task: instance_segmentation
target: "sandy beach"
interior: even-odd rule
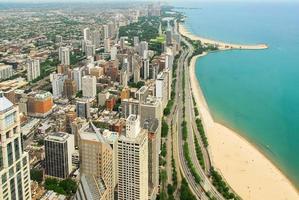
[[[213,165],[223,176],[236,193],[244,200],[294,200],[299,199],[299,195],[298,192],[292,184],[280,170],[271,162],[254,146],[237,133],[226,127],[214,121],[208,107],[195,74],[195,66],[197,58],[207,54],[203,54],[192,58],[190,65],[190,77],[192,90],[197,103],[197,104],[209,142],[209,151]]]
[[[266,49],[269,47],[265,44],[257,44],[251,45],[237,44],[227,43],[210,39],[201,37],[193,34],[189,32],[183,24],[179,24],[179,31],[181,34],[182,35],[187,37],[193,40],[199,40],[204,44],[216,45],[220,50],[240,49],[251,50],[259,50]]]

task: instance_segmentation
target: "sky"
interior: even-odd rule
[[[232,1],[245,2],[243,1],[252,2],[252,1],[259,2],[278,2],[276,1],[285,2],[299,2],[299,0],[163,0],[165,1],[157,0],[0,0],[0,3],[4,3],[2,2],[9,3],[19,2],[22,3],[39,3],[58,2],[64,2],[68,3],[75,2],[99,2],[97,3],[104,2],[111,2],[115,1],[120,2],[128,2],[128,1],[132,2],[136,1],[153,2],[176,2],[187,2],[185,1],[191,2],[195,2],[206,1],[213,2],[211,1],[219,2]]]

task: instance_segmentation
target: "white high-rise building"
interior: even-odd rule
[[[13,70],[12,65],[7,65],[0,63],[0,80],[3,80],[8,78],[12,76],[13,74]]]
[[[1,138],[0,145],[0,175],[1,179],[0,184],[0,199],[10,199],[8,200],[16,199],[31,200],[30,172],[29,163],[28,153],[23,151],[21,134],[20,127],[19,109],[12,104],[7,98],[6,99],[1,91],[0,94],[0,134]]]
[[[126,134],[119,137],[118,142],[118,200],[132,200],[136,199],[143,200],[147,200],[148,198],[148,138],[146,130],[140,128],[140,121],[138,115],[130,115],[126,121]]]
[[[76,83],[77,91],[83,90],[82,89],[82,68],[75,68],[74,70],[73,68],[72,74],[72,78]]]
[[[83,28],[83,32],[84,40],[90,40],[90,29],[89,28],[85,28],[84,30]]]
[[[147,59],[143,61],[143,79],[145,80],[149,79],[149,74],[150,76],[149,71],[149,60]]]
[[[95,76],[91,76],[87,75],[82,78],[82,83],[83,97],[89,98],[93,98],[96,97],[96,78]]]
[[[95,54],[95,45],[86,45],[86,56],[89,57],[93,57]]]
[[[68,65],[70,65],[70,49],[67,47],[60,47],[59,50],[59,59],[61,62],[61,64]]]
[[[139,48],[139,55],[143,57],[144,57],[145,53],[145,51],[148,51],[148,43],[146,41],[142,41],[141,43],[140,41]]]
[[[109,33],[109,26],[107,25],[103,25],[104,33],[104,39],[110,38],[109,37],[110,34]]]
[[[39,60],[35,59],[30,59],[29,61],[28,59],[27,68],[27,81],[31,81],[39,77],[40,75],[40,64]]]
[[[52,73],[50,76],[50,79],[52,83],[52,88],[53,98],[57,98],[62,97],[63,91],[64,81],[66,80],[67,76],[63,74]]]
[[[110,52],[110,40],[111,39],[107,38],[105,39],[104,40],[104,49],[106,53]]]
[[[160,99],[162,103],[162,107],[165,108],[168,102],[168,81],[167,74],[163,72],[162,72],[158,74],[156,81],[156,97]]]
[[[110,57],[111,55],[111,60],[114,60],[112,61],[116,60],[117,54],[117,48],[118,47],[114,46],[111,48]]]

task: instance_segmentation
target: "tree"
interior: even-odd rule
[[[167,137],[169,129],[167,122],[163,119],[162,121],[161,134],[162,137]]]
[[[42,170],[34,169],[34,168],[30,170],[30,174],[31,180],[38,182],[40,184],[43,180],[43,172]]]

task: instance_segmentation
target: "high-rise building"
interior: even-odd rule
[[[46,91],[40,91],[36,92],[32,92],[31,94],[29,94],[27,102],[27,111],[29,116],[45,118],[46,117],[52,113],[53,103],[53,98],[51,93]]]
[[[18,199],[31,200],[31,192],[29,166],[29,162],[28,153],[23,151],[22,145],[22,141],[20,127],[20,123],[19,112],[18,107],[13,106],[13,105],[0,91],[0,134],[1,138],[0,143],[0,175],[1,179],[0,184],[0,199]]]
[[[72,155],[74,151],[74,136],[70,134],[62,132],[56,132],[49,134],[45,139],[45,163],[46,175],[53,177],[61,178],[64,179],[68,177],[72,170]]]
[[[110,54],[111,58],[112,61],[116,60],[117,54],[117,47],[115,46],[114,45],[111,49],[111,50]]]
[[[133,43],[134,43],[134,47],[137,47],[139,44],[139,37],[138,36],[134,36]]]
[[[40,75],[40,64],[39,60],[35,59],[30,59],[29,61],[28,59],[27,68],[27,81],[31,81],[39,77]]]
[[[143,200],[148,200],[148,139],[146,130],[140,128],[140,123],[138,115],[130,115],[126,121],[126,131],[125,135],[119,136],[118,143],[118,200],[132,200],[136,199]]]
[[[96,178],[98,177],[92,175],[88,175],[82,174],[80,178],[80,181],[77,192],[76,193],[74,199],[77,200],[110,200],[108,191],[103,179],[101,178]]]
[[[59,59],[61,62],[61,64],[66,65],[70,65],[70,49],[67,47],[60,47],[59,50]]]
[[[95,177],[97,180],[102,179],[108,194],[107,199],[112,200],[114,199],[114,191],[116,184],[116,178],[117,170],[116,166],[117,135],[110,132],[110,130],[108,134],[101,133],[98,128],[97,129],[91,121],[84,126],[80,129],[79,133],[80,141],[79,145],[80,165],[80,174],[82,174]]]
[[[67,79],[64,81],[63,96],[69,99],[71,99],[75,97],[77,91],[76,88],[76,82],[74,80],[70,79]]]
[[[149,59],[145,59],[143,62],[143,79],[145,80],[149,79],[150,74],[149,73],[150,64],[149,63]]]
[[[7,65],[0,63],[0,80],[4,80],[7,79],[13,75],[13,69],[12,65]]]
[[[91,41],[94,46],[95,44],[95,48],[99,48],[100,46],[100,41],[101,43],[100,39],[101,40],[100,36],[100,32],[98,30],[94,30],[93,32],[92,30],[91,37]]]
[[[91,76],[87,75],[82,78],[82,85],[83,97],[90,98],[94,98],[96,95],[96,78],[95,76]]]
[[[81,68],[77,67],[79,68],[74,68],[72,71],[72,77],[76,84],[76,90],[78,91],[82,90],[82,68]]]
[[[103,25],[104,33],[104,39],[108,39],[110,34],[109,33],[109,29],[108,25]]]
[[[107,38],[105,39],[104,40],[104,50],[106,53],[110,52],[110,40],[111,39]]]
[[[125,118],[128,118],[131,114],[138,115],[139,115],[140,111],[140,101],[132,98],[128,99],[123,99],[121,103],[122,116]]]
[[[161,120],[159,120],[155,118],[150,118],[145,120],[142,127],[148,131],[148,181],[149,189],[148,193],[149,197],[148,199],[153,200],[155,200],[157,196],[159,185],[159,159],[161,135]]]
[[[86,45],[86,56],[89,57],[93,57],[95,54],[95,45],[91,45],[93,44],[89,45]]]
[[[146,119],[151,119],[155,118],[160,120],[162,118],[163,110],[162,106],[161,105],[161,101],[155,97],[153,96],[148,96],[145,101],[141,102],[140,107],[140,120],[142,125],[143,125]]]
[[[164,108],[165,108],[168,102],[168,85],[168,81],[167,74],[163,72],[159,73],[157,78],[156,81],[156,88],[155,93],[156,91],[156,97],[160,99],[161,99],[163,109]]]
[[[146,51],[148,51],[148,43],[145,41],[141,41],[139,45],[139,55],[142,57],[144,57]]]
[[[77,99],[76,106],[76,112],[78,117],[87,119],[90,118],[90,104],[88,100],[84,99],[79,99],[78,101]]]
[[[62,97],[63,91],[64,82],[66,78],[66,75],[62,74],[53,73],[50,75],[50,79],[52,83],[52,89],[53,97],[56,98]]]
[[[167,31],[166,29],[166,43],[167,45],[171,45],[172,43],[172,32],[169,28]]]
[[[84,40],[90,40],[90,29],[89,28],[85,28],[84,30],[83,28],[83,32]]]

